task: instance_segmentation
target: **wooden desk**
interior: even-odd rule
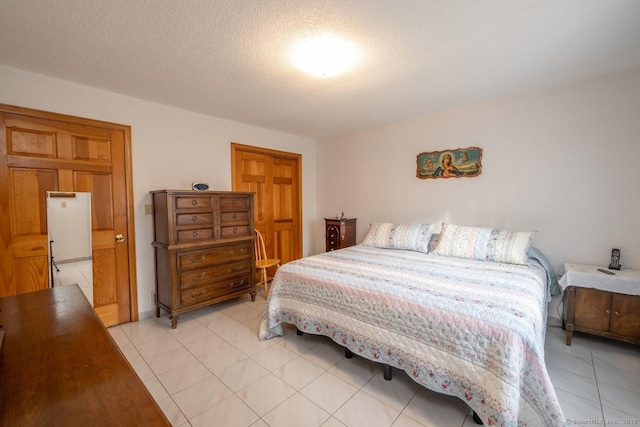
[[[4,342],[0,352],[0,425],[5,426],[171,426],[168,421],[144,385],[119,350],[77,285],[70,285],[35,292],[0,298],[0,327],[4,334]]]

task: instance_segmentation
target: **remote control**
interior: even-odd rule
[[[615,275],[615,273],[601,268],[599,268],[598,271],[599,271],[606,274],[611,275]]]

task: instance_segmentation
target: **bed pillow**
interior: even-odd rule
[[[466,258],[516,264],[527,264],[527,251],[530,245],[530,241],[535,232],[517,232],[487,228],[463,226],[444,224],[434,253],[438,255]]]
[[[370,228],[362,243],[363,245],[386,248],[412,250],[427,253],[429,252],[429,244],[432,233],[432,226],[429,224],[404,224],[382,223],[372,223]]]

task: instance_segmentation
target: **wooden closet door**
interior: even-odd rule
[[[133,219],[128,195],[129,132],[128,127],[66,116],[0,105],[1,143],[0,148],[0,257],[2,280],[0,284],[0,297],[48,288],[49,284],[46,197],[46,191],[91,192],[92,220],[93,304],[98,315],[107,326],[137,319],[137,305],[135,301],[135,260],[133,234]]]
[[[302,215],[301,198],[301,156],[297,154],[278,151],[232,143],[232,179],[234,191],[249,191],[255,193],[254,208],[254,225],[264,236],[268,256],[281,259],[281,264],[302,257],[302,243],[301,220]]]

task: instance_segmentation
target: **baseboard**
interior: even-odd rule
[[[150,318],[155,316],[155,309],[151,310],[142,312],[139,312],[139,320],[142,320]]]
[[[561,327],[562,325],[562,319],[558,317],[550,316],[548,316],[547,319],[547,326],[550,327]]]

